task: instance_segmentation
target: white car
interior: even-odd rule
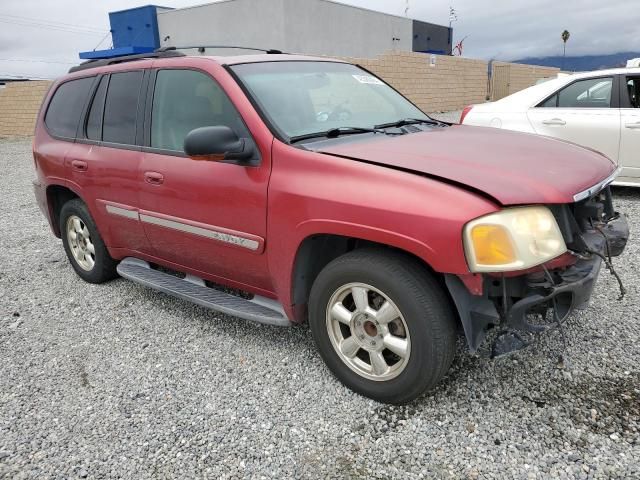
[[[569,75],[560,74],[557,78],[531,87],[495,102],[470,106],[464,109],[459,123],[500,128],[543,135],[569,141],[599,151],[618,163],[622,170],[614,185],[640,186],[640,68],[620,68]]]

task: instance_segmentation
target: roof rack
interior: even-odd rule
[[[268,54],[283,54],[282,51],[274,49],[262,49],[250,47],[219,45],[205,46],[193,46],[177,47],[173,46],[160,48],[153,52],[130,55],[125,55],[106,59],[90,60],[73,67],[68,72],[72,73],[93,68],[117,64],[144,59],[162,58],[181,57],[186,55],[178,50],[184,50],[197,49],[200,53],[204,53],[207,48],[224,49],[238,49],[262,52]]]
[[[68,71],[71,73],[94,68],[111,65],[128,62],[145,59],[161,58],[180,57],[185,56],[184,53],[169,49],[162,49],[152,52],[140,54],[128,55],[104,59],[94,60],[90,60],[73,67]]]
[[[224,45],[202,45],[198,46],[179,46],[177,47],[173,46],[160,48],[155,51],[158,52],[163,52],[179,50],[184,50],[197,49],[200,53],[204,53],[207,48],[214,49],[238,49],[245,50],[262,52],[268,54],[285,54],[281,51],[276,49],[265,49],[249,47],[240,46]]]

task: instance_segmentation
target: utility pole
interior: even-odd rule
[[[410,0],[406,0],[405,15],[405,17],[408,17],[409,15],[410,4]]]
[[[452,7],[450,5],[449,26],[450,30],[452,26],[452,23],[458,20],[457,14],[456,10]]]
[[[458,19],[457,13],[455,9],[451,6],[450,5],[449,26],[449,44],[451,45],[452,49],[451,54],[453,54],[453,39],[452,26],[453,22],[457,21]]]

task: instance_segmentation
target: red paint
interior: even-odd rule
[[[185,57],[127,63],[77,72],[56,83],[45,100],[45,106],[61,81],[100,73],[153,68],[195,68],[215,78],[229,96],[251,132],[262,159],[259,167],[193,160],[176,156],[57,140],[51,137],[43,124],[44,108],[38,121],[34,143],[37,179],[34,185],[39,205],[52,223],[52,206],[46,188],[57,185],[68,188],[85,201],[112,256],[117,259],[134,256],[226,285],[280,300],[291,318],[301,318],[305,306],[292,304],[293,264],[302,241],[316,234],[335,234],[385,244],[415,255],[437,272],[458,274],[472,293],[482,292],[482,276],[469,274],[462,243],[463,226],[470,220],[498,210],[503,205],[571,202],[574,194],[599,182],[610,174],[615,166],[600,155],[562,142],[499,130],[457,126],[397,137],[376,137],[324,148],[324,153],[304,150],[276,140],[233,78],[214,58]],[[106,212],[109,204],[135,214],[151,213],[158,218],[181,219],[185,224],[240,235],[260,242],[257,251]],[[292,56],[251,56],[241,61],[290,60]]]
[[[403,168],[454,181],[484,192],[496,199],[503,205],[536,204],[556,204],[573,202],[574,195],[594,185],[611,174],[617,168],[609,159],[598,153],[556,139],[490,128],[455,125],[447,128],[435,129],[427,132],[392,137],[382,136],[372,140],[339,145],[322,149],[326,153],[347,156]]]
[[[462,112],[461,115],[459,122],[461,124],[463,124],[466,117],[470,112],[473,108],[473,105],[468,105],[470,106],[465,107]]]

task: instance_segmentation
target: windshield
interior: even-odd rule
[[[353,65],[339,63],[312,61],[291,61],[258,63],[237,65],[232,68],[269,121],[282,133],[289,138],[302,136],[338,128],[371,128],[376,125],[391,123],[407,118],[428,119],[425,114],[396,91],[376,77]]]

